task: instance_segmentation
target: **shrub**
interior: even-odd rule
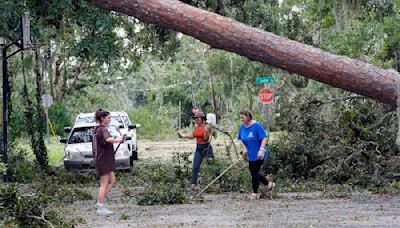
[[[8,185],[0,188],[0,215],[3,225],[12,227],[16,226],[27,227],[43,227],[51,225],[61,227],[72,227],[74,224],[64,220],[58,213],[48,208],[49,206],[49,198],[44,195],[40,192],[38,192],[31,194],[22,194],[15,185]]]
[[[91,187],[95,185],[97,181],[93,173],[75,173],[66,172],[61,168],[53,168],[45,173],[41,173],[40,177],[41,181],[35,184],[35,188],[39,191],[48,196],[51,196],[52,202],[57,203],[72,203],[78,200],[93,200],[91,193],[83,188],[86,187]]]
[[[175,204],[182,204],[188,202],[188,195],[186,191],[178,184],[171,184],[167,185],[167,184],[160,183],[158,184],[153,184],[147,187],[144,193],[140,194],[137,199],[137,203],[140,205],[144,205]]]
[[[399,180],[396,174],[400,169],[398,165],[399,153],[395,143],[397,127],[395,113],[386,106],[364,98],[353,99],[348,101],[342,101],[338,98],[328,103],[315,95],[306,93],[295,96],[292,102],[282,103],[279,107],[281,115],[278,119],[282,129],[286,129],[288,133],[280,136],[278,140],[272,141],[270,145],[270,156],[266,168],[268,173],[272,173],[278,177],[284,179],[288,178],[294,180],[313,180],[330,184],[349,184],[369,188],[377,186],[389,185],[392,181]]]
[[[242,162],[233,166],[222,176],[212,184],[206,192],[237,192],[248,191],[251,187],[251,177],[249,172],[247,166],[246,162]],[[200,185],[204,188],[210,183],[233,163],[226,161],[222,161],[215,159],[206,161],[208,160],[203,161],[202,168],[198,180]]]
[[[7,167],[4,163],[0,162],[0,173],[4,173],[7,169]]]
[[[137,197],[137,203],[140,205],[169,204],[182,204],[188,202],[188,195],[184,187],[188,185],[187,176],[184,179],[183,174],[186,173],[180,166],[175,166],[172,168],[168,166],[156,165],[154,166],[148,166],[147,169],[151,171],[145,175],[145,173],[141,174],[147,177],[147,182],[145,186],[145,191]]]
[[[174,154],[174,165],[149,164],[139,169],[138,176],[135,175],[136,180],[134,182],[139,185],[144,186],[144,190],[137,198],[137,204],[142,205],[169,204],[180,204],[188,202],[188,189],[190,182],[192,163],[189,157],[191,153]],[[234,166],[212,185],[207,190],[207,192],[217,193],[224,192],[249,190],[251,186],[251,179],[245,162]],[[198,180],[199,186],[205,187],[212,181],[224,170],[233,164],[227,161],[209,160],[203,160]],[[126,190],[126,195],[131,195],[130,191]],[[119,181],[124,183],[124,180]]]
[[[7,172],[9,177],[9,180],[13,182],[27,183],[31,183],[37,179],[38,175],[41,171],[34,161],[34,158],[32,150],[29,145],[24,139],[18,139],[10,144],[9,156],[9,160]]]
[[[64,104],[65,103],[59,102],[55,102],[50,106],[49,111],[49,118],[51,121],[54,130],[57,135],[63,136],[65,135],[64,128],[64,127],[72,125],[71,124],[71,117],[70,112]]]

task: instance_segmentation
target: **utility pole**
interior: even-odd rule
[[[197,106],[195,98],[195,94],[194,93],[192,80],[190,81],[191,91],[192,105],[192,107],[196,107]]]
[[[182,109],[181,105],[181,101],[179,99],[179,113],[178,126],[179,132],[181,129],[181,120],[182,122],[181,117]]]
[[[19,52],[30,47],[31,46],[30,41],[30,29],[29,16],[29,12],[26,12],[22,18],[21,23],[22,37],[15,41],[10,44],[3,45],[2,50],[3,79],[3,138],[3,160],[4,164],[8,164],[8,122],[9,112],[8,108],[9,96],[9,86],[8,63],[8,59]],[[7,49],[13,45],[17,45],[18,49],[7,56]],[[4,182],[8,182],[7,171],[3,175]]]
[[[213,111],[216,116],[216,119],[218,119],[218,114],[216,100],[216,94],[214,88],[213,76],[211,72],[210,74],[210,83],[211,89],[212,101]]]

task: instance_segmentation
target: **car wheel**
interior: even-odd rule
[[[133,155],[133,151],[132,154],[130,157],[130,166],[133,166],[133,160],[134,162]]]
[[[130,167],[126,169],[122,169],[121,172],[126,173],[130,173],[131,171],[131,167]]]
[[[64,165],[64,170],[66,171],[70,171],[70,166],[69,166],[65,164]]]
[[[134,160],[138,160],[138,157],[137,146],[135,151],[132,151],[132,159]]]

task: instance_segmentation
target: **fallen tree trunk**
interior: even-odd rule
[[[216,48],[239,54],[251,60],[255,60],[320,82],[368,97],[397,108],[397,81],[400,77],[396,71],[390,71],[353,59],[328,53],[317,48],[284,38],[262,30],[251,27],[231,19],[188,5],[176,0],[126,0],[122,1],[112,0],[87,0],[104,9],[119,12],[133,16],[144,22],[171,29],[193,37]]]

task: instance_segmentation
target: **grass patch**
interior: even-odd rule
[[[51,138],[51,143],[47,143],[47,139],[45,140],[47,152],[48,152],[49,165],[53,166],[58,164],[59,162],[63,160],[64,154],[64,144],[63,144],[59,142],[59,138],[57,136]],[[24,160],[31,161],[35,161],[36,159],[30,144],[30,140],[27,138],[20,138],[16,140],[10,146],[10,157],[15,156],[20,153],[23,152],[24,156]]]
[[[57,137],[52,137],[51,143],[46,145],[48,152],[49,165],[55,166],[56,165],[63,160],[64,154],[64,144],[60,143]]]

